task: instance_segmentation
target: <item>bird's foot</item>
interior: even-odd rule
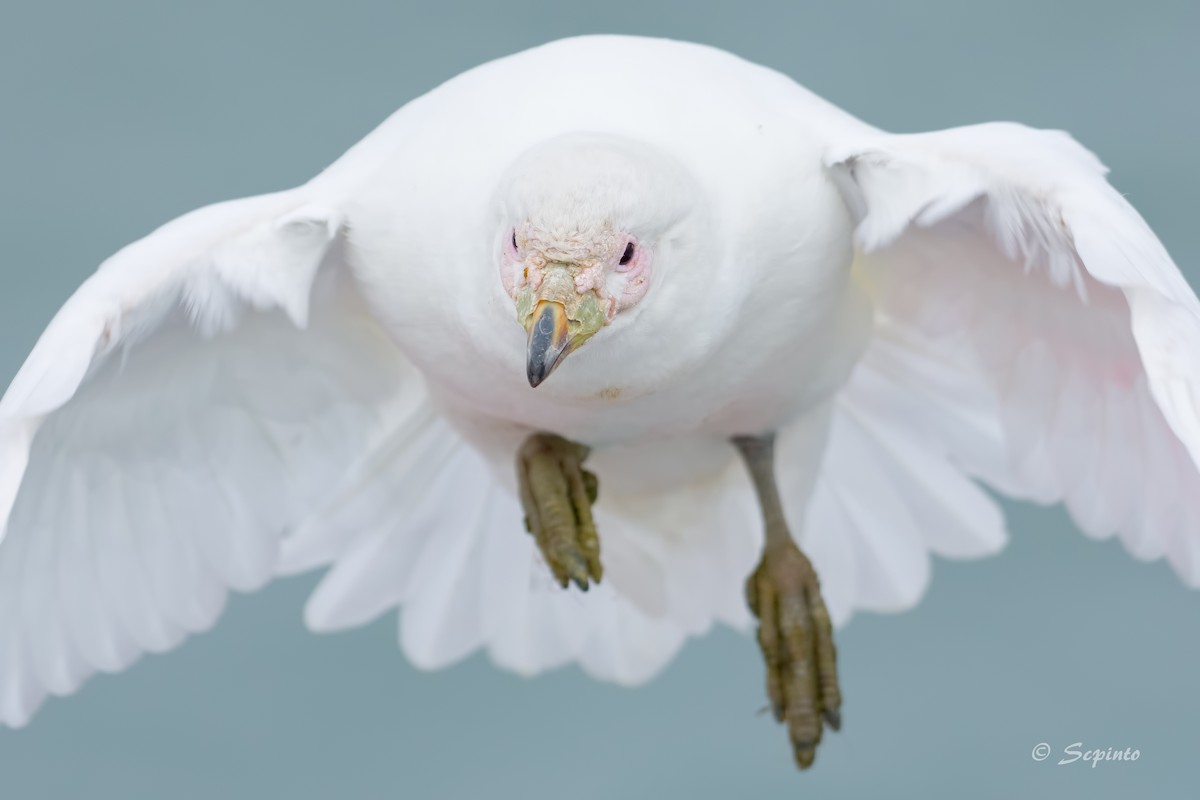
[[[759,621],[758,640],[766,663],[768,695],[776,720],[787,725],[797,765],[803,770],[813,763],[824,724],[836,731],[840,728],[841,695],[836,670],[836,651],[833,641],[831,620],[821,596],[818,578],[808,558],[790,541],[768,546],[758,566],[746,583],[747,599],[752,611]]]
[[[581,467],[589,452],[588,448],[555,435],[543,433],[530,436],[519,450],[517,464],[520,492],[525,514],[526,527],[533,535],[556,580],[565,588],[573,580],[580,589],[587,591],[590,582],[598,583],[602,576],[598,536],[590,508],[597,498],[598,484],[595,475]]]

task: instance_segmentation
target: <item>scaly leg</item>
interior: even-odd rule
[[[520,494],[526,516],[526,527],[533,534],[542,553],[557,580],[564,588],[573,580],[581,590],[587,591],[590,581],[598,583],[602,576],[598,537],[590,508],[597,498],[598,484],[594,474],[583,469],[582,465],[589,452],[588,448],[554,434],[532,434],[518,451],[517,466]]]
[[[759,621],[758,641],[766,662],[768,694],[776,720],[787,725],[797,765],[803,770],[812,764],[822,735],[823,721],[836,731],[840,728],[841,695],[836,672],[836,654],[829,615],[821,596],[818,578],[809,559],[801,552],[792,538],[783,513],[774,474],[774,435],[759,437],[737,437],[732,440],[750,472],[761,507],[765,525],[765,542],[761,562],[747,581],[746,592],[750,608]]]

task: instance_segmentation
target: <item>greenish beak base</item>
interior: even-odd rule
[[[528,332],[527,365],[527,378],[532,388],[540,385],[569,354],[581,346],[605,325],[606,319],[596,294],[590,291],[582,295],[575,294],[565,303],[538,298],[530,288],[518,298],[518,320]]]

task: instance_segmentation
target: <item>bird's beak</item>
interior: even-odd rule
[[[527,363],[527,377],[531,386],[536,387],[546,380],[562,361],[581,346],[608,322],[598,296],[592,289],[581,293],[576,292],[573,275],[567,265],[556,264],[547,269],[539,290],[527,288],[517,300],[518,319],[528,332]]]
[[[535,307],[528,330],[527,375],[530,386],[536,387],[543,382],[570,351],[570,341],[566,308],[560,303],[541,299]]]

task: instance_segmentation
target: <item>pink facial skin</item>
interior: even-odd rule
[[[511,297],[515,299],[525,284],[524,264],[517,245],[518,241],[515,230],[510,230],[506,235],[503,243],[500,262],[500,275],[505,291]]]
[[[506,291],[515,301],[526,286],[538,290],[544,277],[543,271],[546,264],[552,262],[566,263],[575,268],[575,288],[580,295],[594,289],[605,309],[607,322],[611,322],[617,313],[637,304],[648,290],[652,252],[631,234],[605,229],[596,231],[589,237],[556,237],[527,223],[510,230],[505,237],[500,260],[501,281]],[[632,252],[626,264],[620,263],[631,244]]]
[[[623,310],[637,304],[644,296],[649,286],[650,269],[653,256],[651,248],[640,246],[635,237],[629,236],[626,243],[635,245],[631,259],[625,264],[616,263],[615,273],[624,279],[620,284],[617,310]],[[615,282],[610,279],[610,288],[616,288],[611,285]],[[626,250],[622,246],[621,254]]]

